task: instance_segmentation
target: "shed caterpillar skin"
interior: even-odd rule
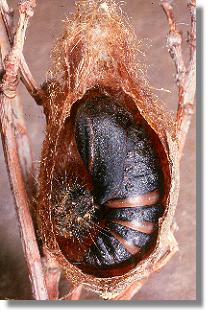
[[[86,170],[86,183],[71,178],[68,180],[67,173],[64,181],[63,174],[56,175],[56,196],[53,201],[53,219],[60,246],[64,246],[63,251],[68,260],[79,267],[84,271],[95,276],[104,277],[114,276],[123,274],[133,268],[140,261],[147,257],[154,247],[157,239],[158,219],[162,216],[164,211],[162,201],[164,180],[160,162],[154,148],[153,138],[148,131],[147,126],[142,118],[136,123],[130,112],[119,103],[116,99],[106,95],[99,95],[87,99],[79,104],[75,116],[75,121],[73,129],[76,145],[80,156]],[[76,254],[69,251],[76,249]],[[74,167],[79,167],[75,162]],[[76,177],[81,175],[77,172]]]

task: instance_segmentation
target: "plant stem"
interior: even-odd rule
[[[161,0],[161,4],[166,15],[168,20],[169,28],[169,33],[167,37],[167,46],[171,57],[175,65],[176,71],[176,82],[178,87],[179,93],[178,102],[178,106],[176,118],[176,134],[179,143],[180,153],[181,155],[184,145],[191,121],[192,116],[194,109],[194,103],[196,88],[196,0],[187,0],[187,5],[189,9],[190,13],[191,21],[191,27],[189,45],[190,43],[190,58],[188,66],[186,67],[183,59],[182,48],[182,35],[177,29],[173,10],[172,1],[168,0]]]
[[[20,5],[20,16],[17,31],[14,40],[13,48],[11,50],[7,31],[5,26],[4,19],[0,15],[0,31],[1,53],[2,58],[1,63],[2,68],[5,72],[2,81],[0,100],[0,110],[1,132],[3,147],[11,186],[16,204],[16,208],[19,224],[22,244],[31,282],[33,297],[37,300],[47,300],[48,296],[42,266],[41,259],[36,239],[32,218],[30,212],[30,207],[28,195],[26,189],[26,185],[32,164],[29,141],[23,119],[19,118],[15,117],[15,111],[21,111],[17,94],[17,86],[19,82],[18,75],[19,67],[26,29],[29,18],[32,14],[35,3],[34,1],[22,1]],[[1,9],[6,2],[0,1]],[[20,131],[19,135],[17,137],[17,131]],[[5,61],[6,54],[8,56]]]

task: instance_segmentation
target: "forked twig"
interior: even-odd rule
[[[161,0],[161,4],[167,17],[169,25],[169,33],[167,37],[167,46],[176,68],[176,82],[178,87],[179,93],[177,114],[176,119],[176,133],[178,140],[179,144],[180,152],[182,152],[188,130],[190,125],[191,119],[194,109],[194,102],[196,87],[196,0],[187,0],[187,5],[189,9],[191,18],[191,30],[189,35],[190,53],[190,58],[188,66],[185,66],[182,50],[182,35],[177,29],[173,10],[172,1],[168,0]]]
[[[21,51],[20,50],[21,55],[19,67],[20,75],[22,81],[28,91],[32,97],[33,97],[37,104],[41,104],[42,103],[43,91],[36,81],[32,75],[30,70]],[[1,15],[3,19],[6,31],[8,36],[9,42],[12,47],[13,43],[13,40],[14,36],[13,31],[14,33],[13,24],[13,10],[9,8],[9,7],[6,0],[0,0],[0,7]]]
[[[9,53],[5,61],[1,61],[5,71],[2,81],[0,100],[0,108],[1,130],[4,152],[11,184],[15,199],[20,228],[21,238],[22,243],[29,272],[29,276],[31,281],[33,295],[36,300],[44,300],[48,299],[48,296],[44,278],[40,256],[30,211],[30,206],[26,189],[25,177],[23,171],[20,160],[19,145],[22,141],[18,141],[15,127],[17,123],[14,116],[14,107],[18,104],[17,91],[17,87],[19,80],[19,68],[25,33],[30,16],[33,14],[33,9],[35,5],[35,1],[31,0],[32,1],[22,1],[19,6],[20,16],[16,34],[15,33],[13,47]],[[5,30],[1,22],[1,27],[4,31],[0,33],[1,39],[1,54],[3,50],[6,54],[6,49],[9,45]],[[28,149],[29,145],[24,148]],[[7,44],[3,45],[5,41]]]
[[[29,197],[31,197],[34,183],[33,178],[33,166],[31,149],[26,127],[25,126],[25,122],[23,116],[23,111],[18,97],[17,95],[14,99],[12,107],[13,111],[13,115],[15,132],[17,143],[18,153],[23,173],[24,179],[26,184]],[[13,17],[12,10],[9,9],[6,0],[0,0],[0,38],[1,60],[2,66],[1,70],[2,76],[5,71],[5,60],[9,53],[11,49],[11,39],[13,26],[12,17]]]

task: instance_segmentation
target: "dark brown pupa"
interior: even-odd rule
[[[92,1],[90,7],[83,1],[78,6],[78,11],[72,19],[65,22],[65,34],[59,39],[53,52],[54,62],[46,88],[49,97],[44,108],[47,120],[46,135],[43,146],[39,181],[40,185],[38,203],[39,220],[44,242],[48,250],[64,268],[65,273],[75,286],[82,284],[106,298],[112,299],[135,281],[143,280],[165,263],[175,251],[177,247],[172,231],[173,218],[178,197],[179,183],[179,173],[178,144],[175,136],[173,122],[152,93],[141,73],[142,66],[138,63],[137,42],[134,34],[123,18],[116,5],[111,1]],[[108,239],[113,237],[126,248],[125,241],[129,242],[125,235],[130,236],[130,241],[135,239],[135,232],[124,234],[121,229],[125,226],[125,217],[131,218],[132,209],[143,210],[155,204],[156,213],[149,222],[150,234],[154,234],[144,248],[123,256],[122,261],[115,261],[116,255],[110,258],[111,264],[100,261],[102,254],[95,254],[99,248],[105,254],[106,245],[95,240],[99,238],[103,240],[107,232]],[[125,179],[133,188],[124,188],[124,172],[128,166],[133,167],[132,160],[128,162],[126,149],[122,154],[121,150],[127,148],[129,152],[137,156],[136,148],[144,142],[152,157],[146,168],[155,173],[152,186],[139,194],[137,185],[141,179],[129,181],[133,175],[126,174]],[[111,133],[118,134],[111,145],[112,150],[104,143],[106,136],[112,137]],[[121,210],[115,216],[115,209],[120,209],[123,201],[123,209],[131,209],[121,214]],[[153,193],[150,202],[146,202],[143,195]],[[129,207],[132,198],[135,199],[136,194],[140,196],[134,202],[133,207]],[[107,149],[106,153],[101,151],[102,143]],[[116,166],[117,162],[124,167],[122,171]],[[104,115],[106,123],[100,122]],[[119,152],[116,155],[115,143]],[[131,143],[123,144],[130,139]],[[111,247],[108,241],[108,252]],[[139,132],[142,139],[138,140]],[[111,226],[108,222],[109,215]],[[91,138],[95,138],[93,144]]]

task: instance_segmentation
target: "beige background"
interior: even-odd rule
[[[195,121],[193,120],[187,140],[181,165],[181,190],[176,215],[176,220],[179,226],[179,231],[175,234],[181,249],[160,272],[152,275],[148,282],[133,299],[140,300],[196,300],[195,255],[195,150]],[[160,91],[156,92],[162,101],[167,105],[170,110],[175,110],[177,103],[177,90],[174,83],[174,67],[165,46],[165,39],[167,31],[167,25],[165,16],[159,4],[160,0],[127,0],[123,10],[128,16],[132,25],[136,29],[137,37],[152,45],[146,52],[146,62],[149,66],[148,75],[152,85],[156,88],[163,88],[171,90],[171,94]],[[31,299],[30,288],[18,230],[18,226],[13,201],[10,190],[1,145],[0,146],[0,240],[1,245],[0,252],[0,298],[19,299]],[[63,19],[67,16],[68,12],[73,12],[75,8],[74,1],[64,0],[44,0],[39,2],[34,16],[31,21],[27,35],[24,53],[34,75],[39,82],[43,82],[47,70],[49,66],[49,53],[57,35],[61,33]],[[32,142],[35,164],[38,165],[41,143],[44,136],[44,116],[41,108],[36,106],[32,99],[27,94],[23,87],[20,92],[25,109],[25,116]],[[186,0],[175,0],[175,4],[177,21],[180,23],[179,28],[186,34],[188,27],[189,17],[185,4]],[[17,0],[7,0],[12,7],[16,6]],[[88,299],[92,298],[92,294],[85,293],[84,298]]]

